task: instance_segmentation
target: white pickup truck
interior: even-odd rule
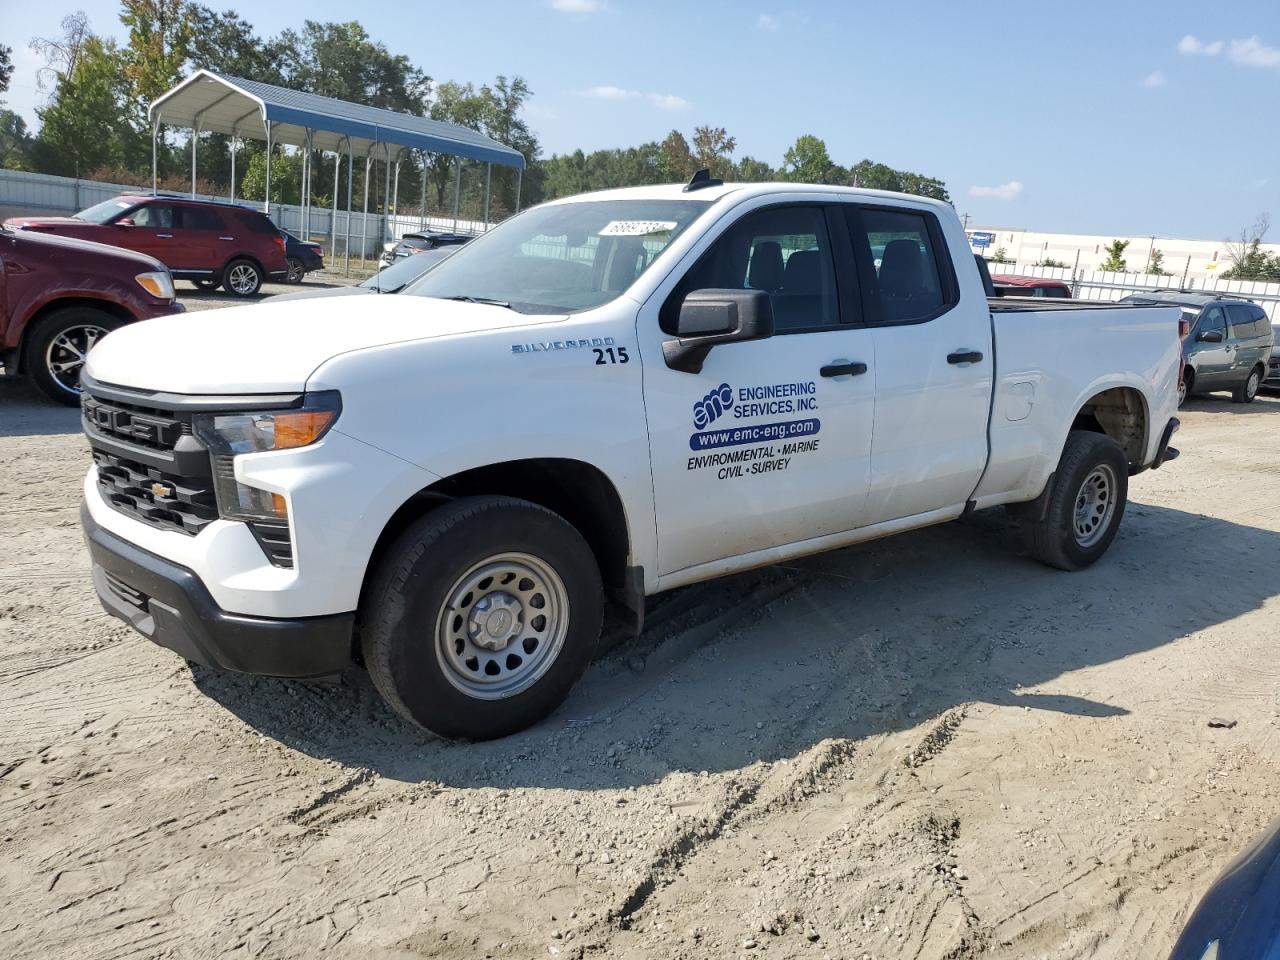
[[[827,186],[722,184],[699,175],[690,184],[617,190],[550,202],[517,215],[465,247],[399,296],[300,300],[152,320],[112,332],[90,355],[83,381],[83,423],[95,460],[85,479],[83,517],[96,588],[107,610],[188,659],[234,671],[329,679],[362,660],[386,701],[411,721],[442,736],[479,739],[505,735],[542,719],[563,700],[596,649],[607,597],[641,621],[646,596],[711,578],[954,519],[970,511],[1011,505],[1037,558],[1068,571],[1089,565],[1108,549],[1124,513],[1128,477],[1171,456],[1180,365],[1177,308],[992,300],[952,207],[917,197]]]

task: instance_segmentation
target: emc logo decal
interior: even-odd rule
[[[733,403],[733,391],[728,383],[723,383],[711,391],[703,398],[695,403],[693,409],[693,416],[695,429],[701,430],[717,420]]]

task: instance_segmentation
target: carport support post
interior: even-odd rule
[[[333,196],[330,227],[331,239],[330,260],[336,259],[337,215],[338,205],[338,197],[340,186],[340,169],[342,156],[340,151],[335,151],[334,175],[333,180]]]
[[[392,194],[392,202],[391,207],[393,216],[398,217],[398,187],[400,176],[400,170],[401,158],[398,152],[395,164],[394,184]]]
[[[361,261],[363,266],[367,253],[367,226],[369,191],[370,177],[370,168],[372,161],[372,145],[366,157],[366,169],[364,181],[364,206],[362,218],[361,241]]]
[[[195,187],[196,181],[197,147],[199,131],[198,122],[192,127],[191,156],[191,198],[194,199],[196,195],[196,191]]]
[[[491,163],[486,163],[485,197],[484,206],[484,231],[487,232],[489,228],[490,212],[491,178]]]
[[[384,161],[385,165],[384,190],[382,199],[383,221],[383,243],[394,238],[391,236],[392,228],[388,215],[388,203],[391,197],[391,160],[388,146],[383,143]]]
[[[234,202],[235,197],[236,175],[236,147],[235,143],[236,139],[234,133],[229,140],[230,154],[230,180],[229,201]]]
[[[520,209],[520,204],[523,168],[519,168],[517,176],[517,185],[515,207],[515,213],[518,213]]]
[[[313,138],[311,128],[305,128],[305,145],[303,185],[302,206],[302,229],[304,242],[310,242],[311,203],[312,149]]]
[[[266,167],[264,208],[264,212],[269,218],[270,214],[270,201],[272,157],[271,151],[272,143],[272,132],[273,122],[268,121],[266,128]]]
[[[350,249],[351,223],[353,180],[354,168],[353,149],[349,138],[347,142],[348,156],[347,214],[345,224],[344,256],[345,260],[344,269],[344,275],[349,276],[350,264]]]
[[[157,195],[158,181],[158,169],[157,146],[158,132],[160,124],[160,114],[157,113],[152,129],[152,137],[153,159],[152,165],[153,187],[153,196]]]
[[[458,228],[460,196],[461,174],[461,156],[455,158],[455,185],[453,207],[453,232],[457,233]]]
[[[420,206],[420,230],[426,231],[426,197],[427,175],[427,167],[426,152],[419,151],[419,157],[421,165],[420,182],[421,191]]]

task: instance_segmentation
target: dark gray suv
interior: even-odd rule
[[[1180,389],[1180,403],[1192,394],[1231,390],[1233,401],[1241,403],[1252,402],[1268,373],[1275,336],[1266,312],[1254,302],[1222,295],[1168,290],[1147,292],[1122,298],[1121,303],[1165,304],[1181,306],[1190,331],[1183,339],[1184,376]]]

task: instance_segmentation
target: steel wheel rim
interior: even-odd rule
[[[1077,493],[1073,518],[1073,533],[1077,543],[1082,547],[1094,546],[1107,532],[1116,507],[1117,487],[1116,474],[1108,464],[1098,464],[1086,477]]]
[[[240,264],[232,267],[229,277],[229,282],[235,293],[244,294],[252,293],[256,285],[257,275],[253,267],[245,264]]]
[[[80,393],[80,375],[87,356],[98,340],[108,332],[104,327],[94,324],[83,324],[68,328],[51,341],[45,352],[46,369],[54,381],[63,389],[73,393]]]
[[[521,693],[542,678],[558,658],[567,635],[569,615],[568,593],[559,574],[541,559],[525,553],[501,553],[473,565],[448,590],[435,627],[435,650],[439,666],[451,686],[468,696],[483,700],[503,699]]]
[[[1187,386],[1185,381],[1183,381],[1178,384],[1177,398],[1179,407],[1185,402],[1187,396]]]

